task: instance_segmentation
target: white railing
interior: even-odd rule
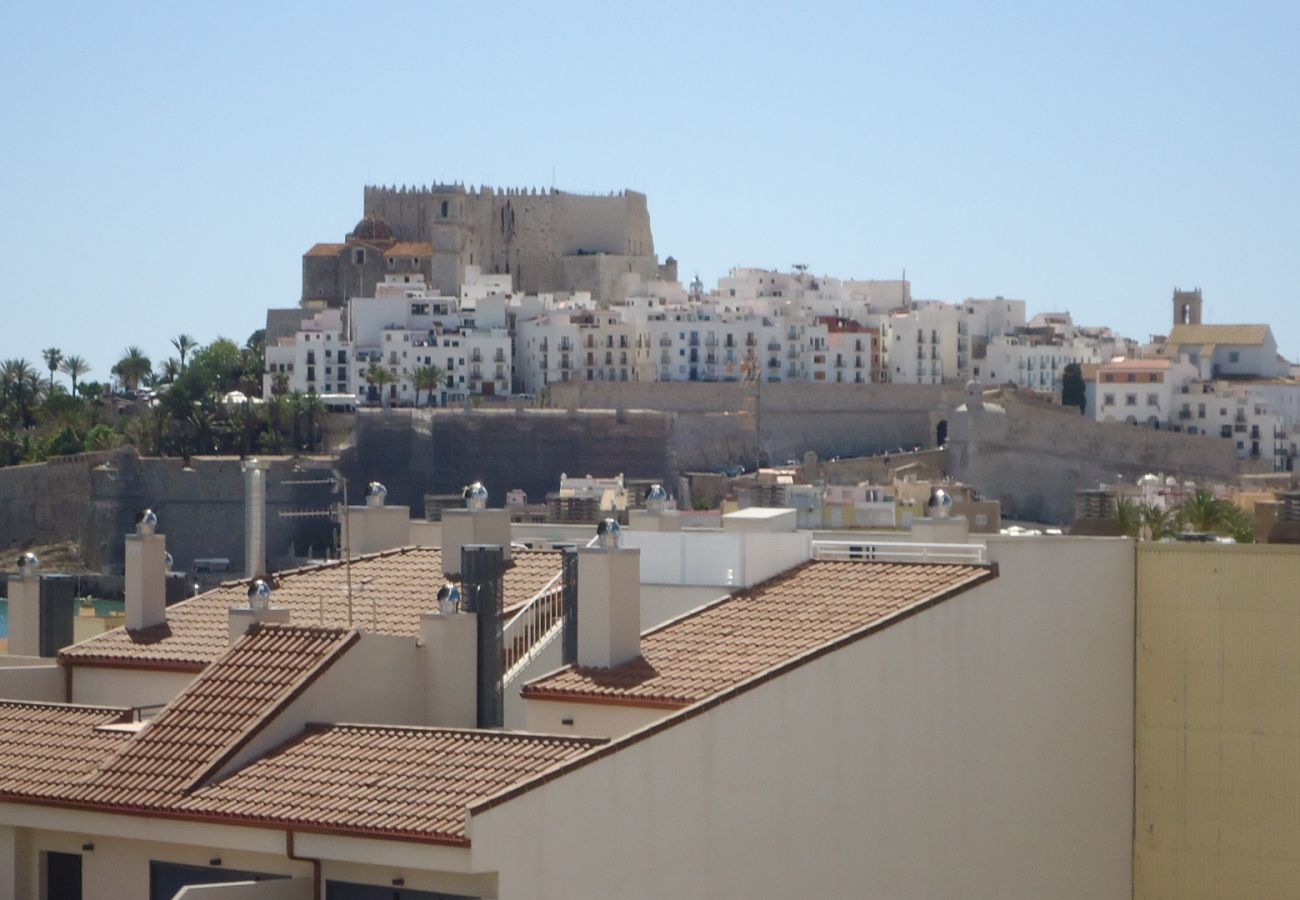
[[[507,684],[558,632],[563,622],[561,571],[521,607],[502,628],[502,645],[506,672],[503,681]]]
[[[908,542],[833,541],[814,540],[813,545],[813,557],[822,560],[905,561],[981,564],[986,563],[986,548],[979,544],[963,544]]]

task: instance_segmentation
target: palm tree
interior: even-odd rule
[[[1185,500],[1177,510],[1177,523],[1183,530],[1231,536],[1240,543],[1253,542],[1253,522],[1246,512],[1228,500],[1216,498],[1211,490],[1199,489]]]
[[[174,357],[169,357],[162,365],[161,369],[155,381],[159,383],[170,384],[174,383],[182,370],[182,364]]]
[[[61,349],[51,347],[42,351],[46,366],[50,373],[50,390],[53,391],[54,385],[54,378],[55,372],[59,369],[64,358]]]
[[[90,372],[91,368],[81,356],[71,355],[62,359],[59,367],[62,372],[70,377],[73,395],[78,395],[78,382],[79,378]]]
[[[391,371],[377,362],[372,362],[365,373],[365,379],[370,386],[378,387],[381,404],[386,407],[387,403],[384,387],[389,384],[393,383],[396,379]]]
[[[123,353],[122,357],[112,368],[112,374],[116,375],[121,381],[126,390],[135,390],[145,376],[151,372],[152,364],[149,358],[136,346],[129,346]]]
[[[181,371],[185,367],[187,355],[198,346],[197,341],[190,335],[182,333],[171,340],[171,345],[177,349],[179,356],[179,364]]]
[[[35,424],[34,409],[41,385],[41,379],[36,369],[25,359],[15,358],[4,361],[0,366],[0,413],[14,425],[20,428],[28,428]]]
[[[446,374],[442,369],[435,365],[425,365],[415,369],[412,378],[415,389],[415,406],[419,407],[419,396],[422,389],[427,390],[431,400],[433,391],[439,388],[445,382]]]

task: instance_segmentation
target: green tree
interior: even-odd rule
[[[1192,496],[1185,499],[1176,512],[1178,528],[1183,531],[1210,533],[1231,537],[1241,544],[1254,542],[1253,520],[1245,511],[1228,500],[1217,498],[1209,489],[1198,489]]]
[[[381,403],[385,408],[388,404],[388,399],[384,389],[386,385],[393,383],[396,379],[392,372],[378,362],[371,362],[365,373],[365,380],[372,388],[377,387]]]
[[[58,348],[51,347],[42,351],[42,355],[45,361],[46,366],[50,373],[50,380],[49,384],[51,393],[54,387],[54,379],[55,373],[59,370],[64,358],[62,351]]]
[[[155,382],[161,384],[173,384],[182,371],[183,366],[176,357],[169,357],[162,365],[155,378]]]
[[[187,357],[198,345],[194,338],[188,334],[182,333],[171,340],[171,344],[177,351],[179,355],[179,368],[183,370],[185,367]]]
[[[434,392],[445,382],[446,374],[442,369],[435,365],[424,365],[415,370],[412,378],[415,389],[415,406],[419,406],[420,390],[426,390],[431,401]]]
[[[1062,404],[1069,406],[1077,406],[1081,414],[1086,414],[1086,383],[1083,377],[1081,366],[1077,363],[1069,363],[1063,371],[1062,380]]]
[[[128,346],[117,363],[113,366],[111,371],[121,382],[126,390],[135,391],[141,382],[152,370],[151,360],[137,346]]]
[[[64,374],[68,375],[71,381],[71,393],[77,396],[79,379],[90,372],[91,368],[82,357],[75,355],[70,355],[62,359],[59,368]]]

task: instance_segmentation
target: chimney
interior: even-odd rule
[[[444,576],[459,576],[462,559],[461,548],[470,545],[492,545],[501,547],[504,562],[509,562],[511,555],[511,530],[509,513],[503,509],[486,509],[488,493],[480,481],[465,487],[463,492],[466,508],[461,510],[443,510],[442,515],[442,546],[441,553]]]
[[[1082,490],[1076,492],[1075,517],[1070,530],[1071,535],[1116,537],[1123,535],[1118,516],[1118,502],[1116,492],[1106,489]]]
[[[158,518],[151,509],[144,509],[137,518],[136,534],[128,534],[125,539],[125,589],[126,625],[129,630],[138,630],[165,623],[166,593],[166,559],[165,536],[156,533]]]
[[[233,645],[248,632],[253,625],[264,623],[289,624],[290,620],[290,609],[283,607],[275,607],[271,606],[272,590],[268,582],[262,579],[257,579],[250,583],[248,590],[248,605],[244,607],[232,607],[229,611],[229,643]]]
[[[1267,539],[1268,543],[1286,544],[1300,544],[1300,491],[1286,491],[1277,493],[1277,521],[1269,531]]]
[[[478,723],[478,651],[477,614],[462,608],[460,589],[448,582],[438,591],[436,611],[421,614],[421,642],[424,649],[427,669],[426,722],[437,727],[474,728]]]
[[[254,458],[246,460],[243,464],[245,487],[245,575],[250,578],[258,577],[266,573],[266,523],[265,516],[266,494],[266,471],[269,467],[267,463]]]
[[[950,494],[941,487],[935,486],[927,503],[927,516],[913,520],[911,528],[912,539],[919,542],[939,544],[965,544],[969,542],[969,524],[965,516],[952,516],[953,500]]]
[[[503,629],[503,580],[505,569],[504,549],[497,545],[472,545],[462,548],[462,606],[477,615],[476,636],[477,728],[498,728],[504,724],[503,678],[504,674]]]
[[[35,554],[29,552],[21,555],[18,560],[18,574],[8,579],[8,654],[15,656],[40,656],[41,615],[39,561]]]
[[[642,531],[680,531],[682,526],[680,512],[666,509],[668,495],[662,485],[656,483],[652,485],[646,495],[644,506],[644,510],[628,510],[629,527],[633,530]]]
[[[366,505],[372,507],[381,507],[385,505],[387,489],[383,484],[377,481],[373,481],[368,484],[366,495]]]
[[[605,519],[598,528],[597,546],[577,549],[577,664],[582,667],[610,668],[632,660],[640,655],[640,550],[621,547],[621,526],[613,519]]]

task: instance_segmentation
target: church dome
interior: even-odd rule
[[[384,219],[376,214],[371,213],[358,222],[349,237],[354,240],[373,241],[389,241],[394,239],[394,233]]]

